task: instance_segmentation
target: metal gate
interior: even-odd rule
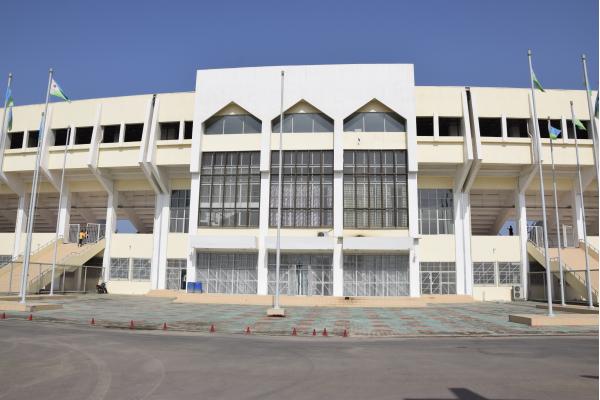
[[[85,228],[86,236],[84,240],[84,244],[91,243],[95,243],[99,241],[105,237],[105,224],[88,223]]]
[[[442,262],[420,262],[421,294],[456,294],[456,271],[454,263]]]

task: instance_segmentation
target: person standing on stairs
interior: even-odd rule
[[[83,230],[82,229],[79,233],[78,242],[78,247],[81,247],[83,244],[83,240],[85,239],[86,235],[85,231]]]

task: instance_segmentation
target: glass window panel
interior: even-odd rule
[[[364,117],[365,131],[368,132],[385,132],[384,117],[384,113],[374,112],[370,112],[368,113],[363,113]]]

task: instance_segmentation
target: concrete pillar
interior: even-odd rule
[[[343,211],[343,171],[334,171],[333,192],[334,199],[333,218],[333,237],[334,245],[332,271],[333,281],[333,296],[343,296]]]
[[[473,275],[471,249],[471,237],[472,239],[471,219],[470,192],[462,193],[463,223],[463,240],[464,274],[464,294],[469,295],[473,295]]]
[[[434,113],[433,118],[433,136],[436,138],[440,137],[439,136],[439,117],[437,113]]]
[[[417,172],[409,172],[407,178],[408,205],[409,228],[409,233],[410,237],[414,238],[413,246],[409,252],[409,278],[410,286],[409,291],[411,297],[418,297],[421,295],[420,280],[420,269],[418,253],[418,239],[419,235],[418,218],[418,197]]]
[[[189,233],[190,237],[197,234],[198,224],[199,193],[200,189],[200,173],[193,173],[191,178],[190,199],[189,228]],[[187,269],[186,276],[187,282],[196,282],[196,261],[195,252],[190,245],[188,246]]]
[[[259,229],[258,248],[257,271],[257,294],[264,295],[268,295],[268,250],[266,247],[266,237],[268,236],[269,228],[269,218],[270,186],[270,173],[267,171],[261,171],[261,178],[260,206],[259,215]]]
[[[508,137],[507,120],[506,115],[504,114],[502,115],[501,116],[501,135],[503,140],[504,140]]]
[[[27,197],[28,195],[24,194],[19,196],[17,212],[15,226],[15,235],[12,255],[13,259],[18,257],[20,252],[20,246],[23,233],[25,233],[27,222],[26,204],[28,204]]]
[[[119,138],[119,143],[123,143],[125,138],[125,123],[121,123],[120,125]]]
[[[465,268],[464,245],[463,204],[463,193],[459,190],[455,189],[453,190],[454,222],[455,249],[456,286],[456,290],[457,294],[465,294]]]
[[[155,209],[153,229],[153,254],[151,264],[151,284],[153,289],[164,289],[166,285],[166,259],[167,243],[170,218],[170,194],[157,194],[155,197]]]
[[[515,193],[515,204],[517,215],[517,230],[519,238],[520,248],[521,278],[523,299],[527,299],[528,279],[529,266],[528,259],[527,244],[528,238],[527,225],[526,204],[525,189],[520,190],[518,188]]]
[[[108,194],[106,219],[105,240],[105,247],[103,257],[103,276],[104,281],[108,281],[110,278],[110,252],[113,233],[116,232],[117,222],[118,195],[118,191],[114,190],[113,192]]]
[[[183,121],[179,121],[178,142],[179,140],[180,142],[184,140],[185,130],[185,121],[181,120]]]
[[[582,210],[582,199],[580,194],[576,185],[574,185],[571,191],[572,207],[572,214],[573,228],[574,238],[575,244],[578,245],[579,241],[584,241],[584,224]]]

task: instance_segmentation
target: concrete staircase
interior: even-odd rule
[[[59,239],[57,250],[55,280],[63,271],[72,272],[78,269],[86,262],[103,251],[105,246],[105,240],[103,239],[95,243],[90,243],[79,247],[74,243],[62,243],[62,239]],[[36,293],[45,288],[51,283],[51,273],[54,248],[54,244],[42,247],[39,251],[31,256],[30,261],[29,273],[28,292],[32,293]],[[13,292],[19,291],[23,266],[21,257],[0,269],[0,293]]]
[[[561,248],[560,252],[565,282],[574,289],[581,299],[587,298],[587,292],[585,266],[585,256],[584,245],[582,241],[580,247],[568,248]],[[598,268],[598,253],[589,245],[589,265],[591,271],[592,295],[594,303],[598,302],[598,281],[599,277]],[[528,254],[539,263],[542,267],[546,268],[543,248],[536,246],[533,242],[529,241],[527,245]],[[558,276],[559,272],[558,255],[558,248],[549,248],[548,253],[550,260],[550,271]]]

